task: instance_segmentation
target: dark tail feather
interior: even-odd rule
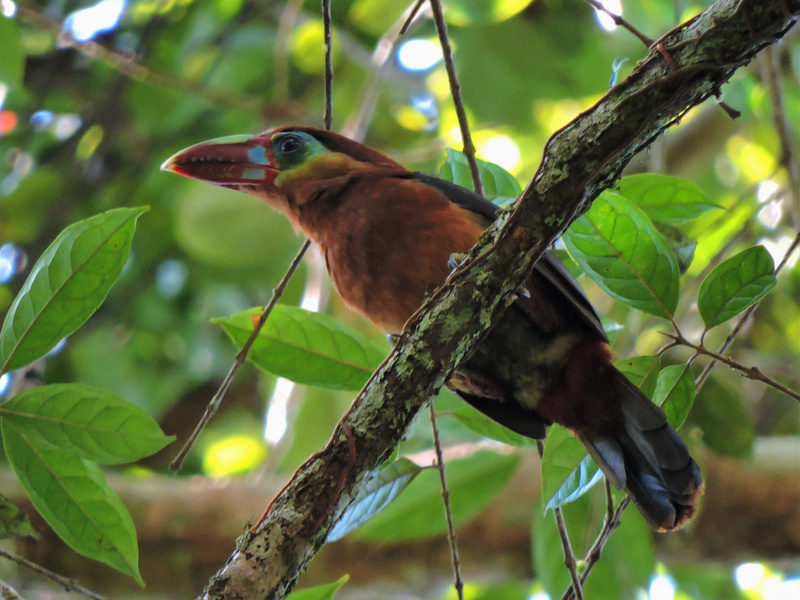
[[[703,483],[699,468],[691,457],[685,444],[672,427],[668,425],[663,411],[655,405],[621,373],[615,372],[625,426],[613,436],[594,435],[581,431],[576,433],[610,481],[620,489],[625,489],[649,524],[659,531],[679,529],[695,514],[700,496],[703,492]]]

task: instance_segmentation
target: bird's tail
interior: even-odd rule
[[[684,442],[667,422],[664,412],[651,401],[621,373],[614,369],[624,426],[611,435],[601,435],[577,431],[576,433],[605,474],[616,487],[626,491],[650,525],[661,532],[681,528],[696,512],[699,499],[703,492],[703,483],[699,468],[690,455]]]

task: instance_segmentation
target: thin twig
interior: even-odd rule
[[[342,134],[356,141],[363,142],[369,125],[384,87],[382,83],[386,74],[392,66],[391,59],[403,34],[413,26],[421,4],[428,0],[417,0],[416,4],[409,7],[395,24],[391,26],[378,41],[370,61],[369,77],[362,91],[359,95],[361,99],[359,107],[347,121],[341,130]]]
[[[451,46],[440,0],[429,0],[439,38],[454,104],[457,115],[463,142],[463,150],[468,162],[474,190],[477,195],[484,196],[484,191],[478,168],[476,156],[476,150],[470,134],[469,125],[461,94],[461,89],[458,80],[453,60],[453,55]]]
[[[429,411],[433,434],[433,438],[438,470],[440,477],[443,501],[448,531],[448,539],[450,547],[454,576],[454,587],[456,591],[458,600],[464,600],[463,589],[464,586],[461,574],[460,563],[456,536],[450,503],[450,497],[446,479],[445,466],[433,402],[429,402]]]
[[[581,578],[581,584],[585,583],[595,565],[599,562],[603,554],[603,550],[615,529],[619,527],[619,523],[621,516],[632,500],[626,496],[622,500],[616,510],[613,510],[613,500],[609,493],[608,498],[611,503],[611,514],[613,515],[609,520],[607,517],[603,523],[603,527],[583,560],[585,566]],[[575,593],[572,588],[569,588],[560,600],[575,600]]]
[[[48,33],[55,37],[59,48],[71,48],[89,58],[100,62],[130,79],[137,81],[143,81],[162,87],[190,93],[214,104],[245,109],[271,118],[292,116],[291,106],[266,105],[258,98],[213,87],[172,74],[161,73],[136,62],[131,56],[113,51],[94,41],[78,41],[64,31],[62,24],[27,6],[17,3],[16,18],[25,23]]]
[[[325,71],[324,75],[325,91],[324,112],[323,121],[325,129],[332,130],[332,89],[333,73],[332,50],[332,41],[330,0],[322,0],[322,12],[324,31],[325,63]]]
[[[401,27],[399,31],[399,36],[405,35],[409,28],[412,22],[414,21],[422,6],[427,0],[416,0],[407,17]]]
[[[572,584],[568,591],[573,590],[576,596],[576,600],[583,600],[582,583],[577,570],[577,562],[572,547],[561,507],[555,507],[553,510],[559,533],[564,557],[564,563],[570,575]],[[544,448],[544,444],[541,440],[537,440],[537,448],[540,458],[543,458]]]
[[[710,350],[701,345],[694,344],[683,337],[681,333],[674,334],[670,333],[663,333],[668,337],[674,340],[678,344],[685,346],[694,350],[696,354],[707,356],[718,362],[721,362],[733,369],[739,371],[749,378],[766,384],[799,401],[800,401],[800,393],[794,391],[776,381],[766,375],[757,367],[748,367],[726,356]]]
[[[280,281],[273,291],[271,298],[261,314],[259,319],[254,325],[254,329],[241,350],[236,356],[234,362],[225,378],[208,404],[203,415],[185,444],[169,466],[172,471],[177,472],[181,469],[183,462],[202,431],[206,426],[218,409],[226,392],[230,385],[235,374],[247,358],[250,349],[292,276],[296,270],[303,256],[310,245],[310,240],[306,240],[296,255]]]
[[[764,66],[762,71],[765,87],[771,100],[774,125],[780,142],[781,150],[779,164],[786,169],[792,206],[796,213],[800,208],[800,162],[797,144],[794,138],[792,125],[787,115],[784,103],[784,95],[779,62],[779,50],[775,48],[766,48],[761,59]],[[800,215],[795,214],[795,226]]]
[[[719,349],[715,354],[720,357],[728,349],[735,338],[740,332],[751,316],[760,305],[760,301],[747,309],[739,319]],[[782,259],[775,270],[775,277],[779,274],[786,265],[791,255],[800,245],[800,231],[796,236],[785,253]],[[712,370],[718,361],[715,359],[708,363],[695,382],[695,387],[698,391],[703,385]]]
[[[107,598],[79,585],[72,579],[62,576],[47,569],[23,557],[8,551],[0,549],[0,556],[17,564],[33,571],[38,574],[51,580],[69,592],[75,592],[94,600],[107,600]]]
[[[648,49],[652,47],[654,43],[654,40],[650,38],[631,25],[619,15],[612,12],[597,0],[586,0],[596,11],[604,13],[612,19],[615,25],[623,27],[639,39]]]

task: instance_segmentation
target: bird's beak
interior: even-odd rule
[[[272,160],[270,142],[268,138],[255,135],[236,135],[211,140],[194,145],[175,154],[166,160],[161,166],[161,171],[168,171],[191,178],[234,189],[245,186],[271,187],[279,170]]]

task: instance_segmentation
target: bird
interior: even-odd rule
[[[468,252],[497,215],[498,206],[467,189],[431,175],[410,171],[384,154],[334,132],[307,126],[280,126],[255,135],[236,135],[206,141],[177,152],[163,163],[162,170],[255,196],[288,218],[293,227],[316,243],[323,255],[331,281],[345,303],[391,336],[400,335],[407,321],[451,273],[454,258]],[[616,368],[601,321],[574,277],[550,250],[539,259],[524,286],[470,356],[458,366],[446,385],[464,400],[491,419],[526,437],[542,440],[550,424],[557,423],[573,431],[614,487],[625,490],[648,524],[661,533],[680,529],[696,514],[704,487],[700,470],[679,434],[668,424],[664,412]]]

